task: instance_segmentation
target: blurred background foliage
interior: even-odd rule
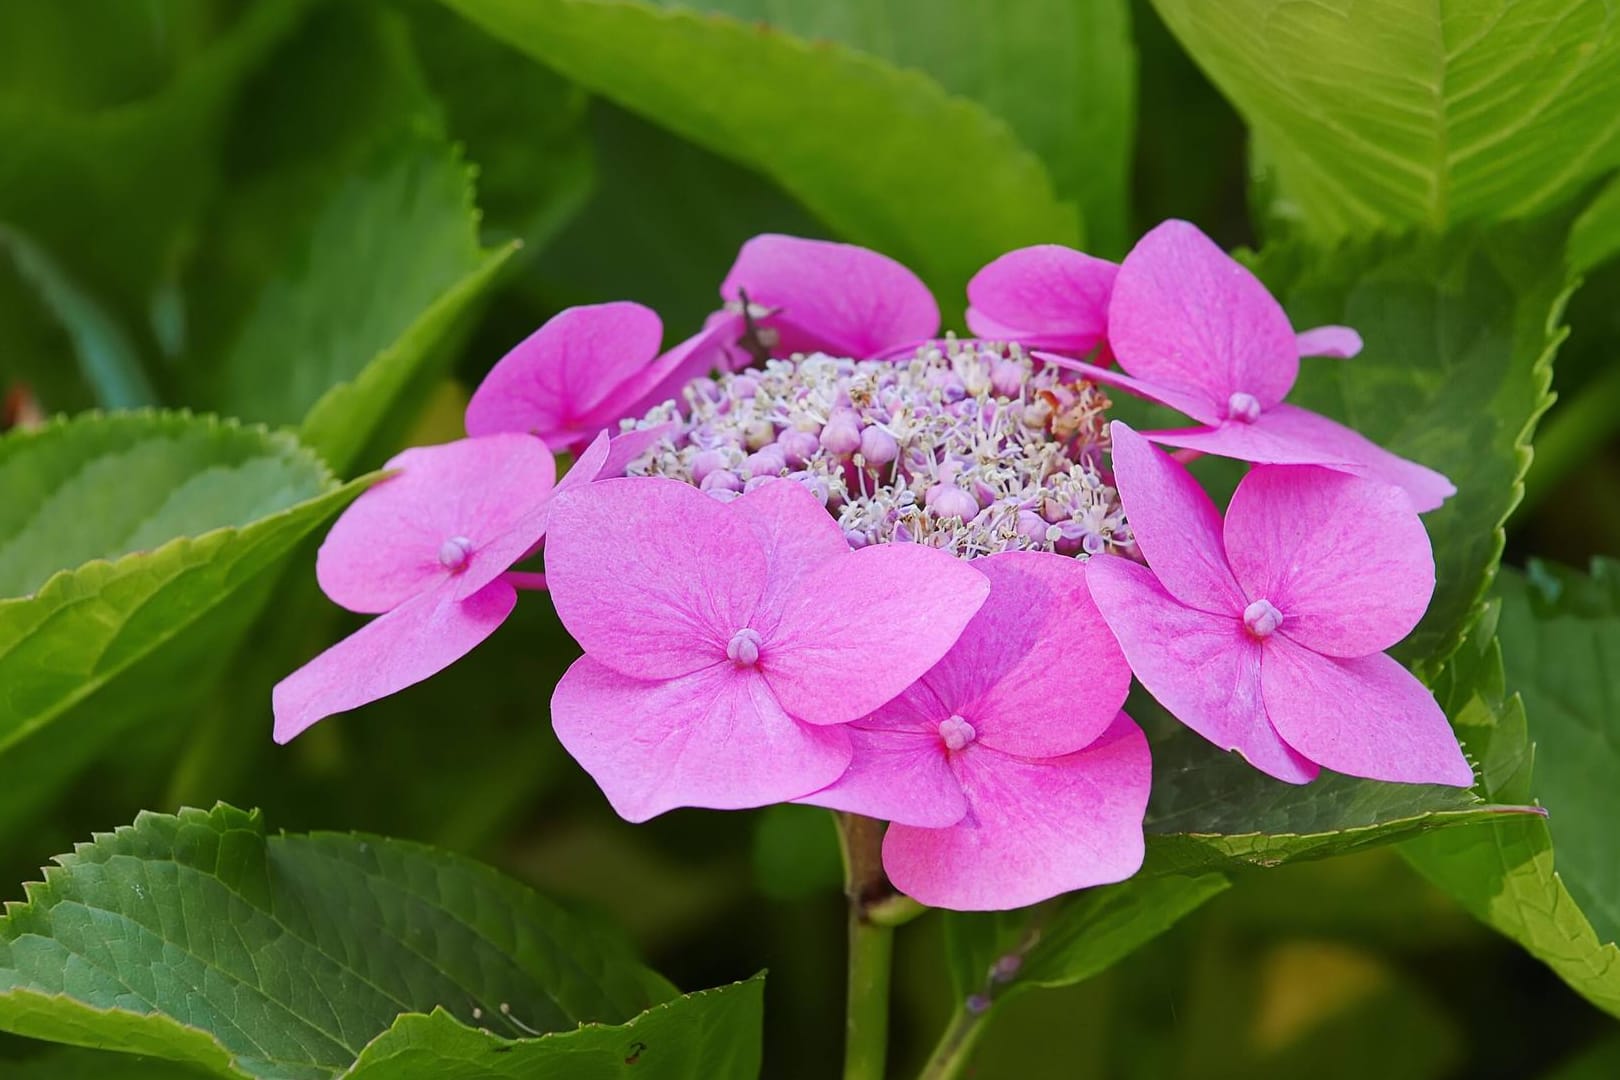
[[[1400,49],[1299,54],[1307,72],[1255,65],[1261,33],[1354,34],[1356,29],[1274,27],[1263,2],[1040,0],[998,6],[961,0],[726,0],[664,12],[634,3],[323,0],[0,0],[0,377],[8,426],[45,414],[166,405],[291,427],[342,477],[358,476],[402,445],[456,438],[467,390],[512,345],[564,305],[627,297],[656,308],[676,341],[715,307],[717,286],[743,239],[765,230],[855,240],[909,261],[959,317],[966,276],[1003,249],[1037,240],[1077,244],[1112,258],[1163,217],[1188,217],[1228,247],[1276,248],[1414,228],[1438,237],[1480,220],[1580,217],[1567,259],[1576,288],[1525,500],[1508,523],[1508,563],[1620,553],[1620,262],[1612,259],[1620,200],[1598,190],[1613,165],[1610,25],[1579,18],[1557,30],[1595,57],[1546,95],[1526,68],[1480,81],[1478,96],[1541,95],[1550,110],[1473,131],[1473,97],[1459,104],[1444,176],[1406,167],[1428,153],[1411,132],[1351,100],[1341,114],[1313,99],[1345,65],[1376,83],[1422,65]],[[681,811],[636,828],[619,821],[550,735],[544,701],[574,648],[540,602],[447,674],[274,748],[269,739],[269,686],[358,622],[319,596],[308,537],[273,579],[245,590],[167,678],[185,687],[184,708],[142,709],[147,684],[110,684],[96,701],[121,716],[116,740],[85,745],[68,788],[22,782],[43,758],[12,758],[0,823],[0,882],[31,880],[48,857],[141,809],[228,802],[263,808],[276,827],[361,829],[468,852],[629,931],[657,969],[687,990],[733,981],[767,965],[767,1076],[828,1077],[842,1052],[842,907],[835,840],[825,814],[788,806],[744,815]],[[1597,1078],[1620,1074],[1620,1026],[1387,849],[1235,875],[1232,888],[1107,973],[1076,985],[1018,995],[999,1008],[981,1044],[974,1077]],[[894,1063],[914,1068],[957,1004],[936,913],[901,933]],[[1551,792],[1589,781],[1609,823],[1568,837],[1588,866],[1615,865],[1613,779],[1559,752]],[[1540,151],[1459,153],[1495,136],[1557,142],[1582,162],[1512,187]],[[1569,881],[1588,914],[1620,896],[1613,873]],[[1537,666],[1506,651],[1510,689],[1524,689],[1535,731]],[[0,1040],[0,1075],[40,1048]],[[1569,708],[1588,718],[1614,706],[1600,688]],[[1513,576],[1503,602],[1528,607],[1534,584]],[[1540,691],[1556,710],[1569,689],[1555,678]]]

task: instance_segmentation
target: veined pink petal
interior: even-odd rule
[[[1235,616],[1244,608],[1243,596],[1227,564],[1222,536],[1221,516],[1209,496],[1188,471],[1120,421],[1110,424],[1114,475],[1121,501],[1139,548],[1166,590],[1184,604],[1209,612]]]
[[[1141,381],[1112,368],[1096,365],[1046,352],[1033,352],[1035,359],[1047,364],[1071,371],[1093,382],[1118,388],[1139,397],[1159,403],[1206,423],[1218,423],[1225,414],[1225,403],[1218,405],[1203,392],[1185,392]]]
[[[1343,359],[1352,358],[1359,354],[1363,346],[1362,338],[1354,329],[1342,326],[1328,325],[1303,331],[1296,335],[1297,353],[1302,357],[1325,357]]]
[[[1267,711],[1279,732],[1293,748],[1321,766],[1350,775],[1395,782],[1473,786],[1474,775],[1445,716],[1427,689],[1399,663],[1381,652],[1352,660],[1323,657],[1278,635],[1265,642],[1261,679]]]
[[[859,359],[874,356],[896,345],[935,337],[939,327],[939,310],[930,291],[909,269],[887,256],[853,245],[769,234],[746,241],[720,289],[724,301],[737,302],[745,290],[751,303],[780,311],[764,321],[783,335],[777,354],[820,348]]]
[[[765,610],[780,611],[788,593],[798,587],[801,578],[828,560],[850,555],[851,549],[839,526],[820,501],[797,481],[783,478],[762,484],[728,505],[752,518],[771,569],[767,592],[761,606]]]
[[[1233,395],[1247,395],[1265,409],[1283,400],[1297,377],[1300,351],[1285,311],[1254,276],[1195,227],[1185,221],[1169,220],[1147,233],[1126,257],[1115,280],[1108,316],[1108,339],[1122,369],[1145,382],[1191,393],[1201,393],[1219,405],[1230,406]]]
[[[851,756],[849,737],[843,728],[818,728],[800,723],[784,713],[757,671],[739,669],[728,661],[667,681],[643,681],[627,677],[586,655],[575,662],[558,683],[551,702],[553,726],[563,746],[597,782],[619,815],[636,823],[681,806],[740,809],[790,800],[825,786],[845,771]]]
[[[803,575],[784,601],[778,625],[769,630],[760,663],[762,671],[785,708],[796,717],[813,724],[841,724],[864,717],[901,692],[944,656],[985,601],[990,589],[988,579],[968,563],[936,549],[906,543],[872,546],[821,564]]]
[[[547,501],[555,478],[555,460],[545,446],[531,436],[499,434],[406,450],[390,460],[384,468],[398,471],[361,495],[336,521],[317,554],[317,580],[328,597],[343,607],[362,613],[384,613],[454,577],[456,598],[464,598],[481,589],[520,558],[540,535],[533,513]]]
[[[767,560],[751,521],[689,485],[659,478],[625,478],[596,481],[559,495],[551,506],[545,567],[554,605],[563,624],[584,649],[602,663],[632,678],[674,678],[725,660],[728,640],[755,620],[767,577]]]
[[[1047,244],[1014,250],[985,265],[968,283],[967,325],[977,337],[1018,342],[1029,347],[1084,354],[1102,342],[1107,330],[1108,304],[1118,265],[1063,246]]]
[[[1095,606],[1086,584],[1086,564],[1069,557],[1039,552],[1008,552],[977,559],[971,564],[990,580],[990,596],[948,653],[921,680],[953,712],[973,725],[978,743],[1006,753],[1035,757],[1056,757],[1090,745],[1109,727],[1125,700],[1131,676],[1117,642]]]
[[[1153,442],[1260,464],[1318,464],[1403,488],[1420,514],[1437,508],[1457,490],[1444,475],[1388,451],[1349,428],[1316,413],[1284,403],[1264,411],[1254,423],[1226,423],[1217,428],[1144,432]]]
[[[464,600],[456,600],[447,587],[411,599],[362,627],[280,681],[272,691],[275,742],[285,743],[327,716],[349,711],[425,680],[461,658],[489,636],[509,615],[516,603],[516,592],[512,585],[499,578]]]
[[[1406,636],[1426,611],[1436,580],[1430,540],[1408,497],[1397,488],[1315,466],[1260,466],[1248,473],[1236,489],[1227,512],[1223,534],[1229,563],[1248,600],[1266,599],[1284,616],[1280,633],[1312,650],[1334,656],[1354,657],[1383,651]]]
[[[1086,749],[1061,757],[1031,760],[972,745],[956,757],[968,803],[967,817],[949,828],[924,829],[895,823],[887,831],[883,847],[884,866],[895,887],[923,904],[957,910],[1004,910],[1022,907],[1076,889],[1123,880],[1140,868],[1144,852],[1143,821],[1150,785],[1151,764],[1147,742],[1136,725],[1121,713],[1102,737]]]
[[[644,306],[626,301],[569,308],[558,314],[503,357],[474,392],[465,415],[469,435],[514,432],[538,434],[553,450],[584,444],[605,424],[586,420],[652,361],[662,340],[662,325],[657,315]]]
[[[1119,556],[1096,556],[1087,562],[1087,580],[1098,606],[1114,632],[1139,682],[1178,720],[1222,749],[1238,751],[1253,767],[1287,783],[1307,783],[1317,775],[1317,766],[1290,748],[1269,721],[1261,693],[1261,644],[1249,637],[1238,617],[1214,615],[1188,608],[1166,592],[1149,570]]]
[[[625,385],[614,416],[600,407],[591,417],[607,425],[618,419],[641,416],[666,401],[673,400],[684,408],[683,390],[692,380],[707,376],[714,370],[730,370],[735,366],[731,360],[731,347],[744,330],[743,316],[720,312],[711,316],[703,329],[672,347]]]
[[[848,731],[853,753],[848,770],[829,786],[795,801],[889,821],[931,828],[945,827],[961,820],[968,808],[959,782],[948,764],[946,752],[937,732],[910,727],[870,728],[858,723],[833,729]]]

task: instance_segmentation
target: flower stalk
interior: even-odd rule
[[[922,913],[924,907],[894,891],[884,873],[880,856],[884,823],[861,815],[839,812],[835,815],[845,871],[845,893],[848,900],[848,959],[844,1080],[884,1080],[886,1070],[893,940],[894,928]]]

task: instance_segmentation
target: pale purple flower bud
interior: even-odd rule
[[[457,535],[447,539],[442,544],[438,553],[438,560],[443,567],[453,573],[457,573],[464,569],[472,553],[473,547],[472,541],[464,536]]]
[[[942,519],[957,518],[965,522],[976,516],[980,509],[977,503],[969,493],[954,485],[941,483],[931,486],[925,494],[925,505]]]
[[[1003,359],[996,362],[991,371],[991,385],[995,392],[1003,397],[1012,398],[1018,396],[1025,377],[1025,370],[1023,366],[1012,360]]]
[[[1262,408],[1257,398],[1250,394],[1243,392],[1235,392],[1230,396],[1227,410],[1228,418],[1234,421],[1242,423],[1254,423],[1261,414]]]
[[[814,495],[825,507],[830,497],[830,492],[827,482],[823,477],[802,471],[787,474],[789,478],[797,481]]]
[[[860,452],[869,465],[883,466],[893,462],[899,455],[900,448],[898,442],[893,435],[879,427],[871,426],[860,433]]]
[[[744,493],[751,492],[768,483],[778,478],[770,475],[761,475],[748,478],[745,482],[743,489]]]
[[[785,456],[779,447],[772,444],[748,456],[742,464],[741,470],[745,476],[752,477],[778,476],[786,470],[787,465]]]
[[[1019,510],[1017,517],[1016,530],[1031,545],[1037,546],[1045,542],[1048,527],[1048,523],[1037,514],[1029,510]]]
[[[775,427],[767,420],[756,420],[749,423],[744,430],[744,441],[747,448],[752,451],[759,450],[772,443],[776,436]]]
[[[701,486],[707,477],[712,473],[727,466],[728,458],[725,453],[717,449],[709,449],[702,451],[693,457],[690,468],[693,479]]]
[[[1263,639],[1272,635],[1285,622],[1285,616],[1266,599],[1260,598],[1249,604],[1243,612],[1243,621],[1246,628],[1252,636]]]
[[[776,446],[780,448],[788,465],[795,468],[801,467],[814,456],[821,446],[816,432],[788,428],[777,436]]]
[[[743,489],[743,482],[737,475],[729,470],[721,469],[709,473],[699,485],[701,490],[709,492],[720,490],[739,492]]]
[[[1106,549],[1106,542],[1102,536],[1092,532],[1088,532],[1082,537],[1081,548],[1088,555],[1099,555]]]
[[[989,996],[981,993],[976,993],[968,996],[964,1004],[964,1008],[970,1015],[979,1016],[989,1011],[993,1003]]]
[[[1009,953],[998,958],[991,967],[990,976],[992,982],[1003,984],[1011,981],[1021,969],[1023,961],[1022,955],[1015,953]]]
[[[839,455],[850,455],[861,448],[861,432],[858,422],[852,414],[838,413],[831,418],[820,434],[820,445],[831,453]]]
[[[740,398],[753,398],[758,390],[758,381],[751,376],[745,375],[739,375],[729,383],[734,396]]]
[[[858,550],[868,545],[869,540],[866,534],[860,530],[849,528],[844,528],[843,532],[846,540],[852,548]]]

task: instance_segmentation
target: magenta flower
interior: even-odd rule
[[[727,504],[676,480],[633,478],[596,483],[558,498],[552,510],[546,569],[558,615],[586,653],[565,673],[552,698],[553,725],[563,745],[597,781],[619,815],[638,822],[676,807],[744,808],[792,799],[827,785],[843,772],[852,755],[846,723],[873,712],[930,668],[954,643],[990,591],[983,574],[942,552],[914,545],[880,545],[855,552],[817,499],[796,481],[772,480]]]
[[[874,356],[937,334],[939,309],[925,285],[897,261],[857,246],[766,234],[746,242],[720,289],[724,307],[709,318],[703,329],[660,355],[663,326],[656,313],[636,303],[617,302],[571,308],[560,313],[501,358],[475,392],[465,414],[469,436],[513,431],[536,434],[554,450],[570,450],[589,442],[595,435],[668,399],[680,400],[682,387],[714,369],[735,370],[754,361],[748,348],[763,348],[773,356],[820,349],[856,357]]]
[[[1011,251],[983,267],[968,283],[966,321],[973,334],[982,339],[1017,342],[1031,349],[1046,349],[1073,355],[1086,355],[1107,339],[1107,311],[1119,265],[1060,245],[1040,245]]]
[[[1125,879],[1140,867],[1144,849],[1142,822],[1151,784],[1147,740],[1121,710],[1131,673],[1087,589],[1085,562],[1041,552],[1008,552],[973,561],[991,583],[990,597],[950,651],[904,693],[848,727],[854,753],[849,770],[830,786],[798,801],[890,820],[883,846],[884,867],[896,887],[924,904],[962,910],[1012,909],[1078,888]]]
[[[1145,235],[1121,264],[1108,304],[1106,340],[1123,373],[1054,356],[1043,358],[1181,411],[1205,427],[1144,433],[1156,443],[1257,463],[1322,465],[1403,488],[1421,512],[1437,507],[1456,490],[1442,474],[1395,455],[1341,424],[1283,401],[1296,379],[1302,354],[1350,358],[1360,351],[1360,337],[1347,327],[1320,327],[1297,335],[1280,305],[1253,275],[1188,222],[1170,220]],[[1089,308],[1076,325],[1093,326],[1097,312]]]
[[[1308,783],[1322,766],[1342,773],[1389,781],[1472,786],[1474,776],[1445,717],[1426,687],[1383,651],[1407,635],[1426,610],[1434,585],[1434,565],[1427,533],[1405,495],[1393,487],[1311,466],[1262,466],[1251,471],[1237,487],[1225,519],[1187,471],[1121,423],[1112,424],[1115,481],[1147,567],[1113,555],[1092,559],[1087,567],[1092,594],[1141,683],[1178,719],[1223,749],[1236,750],[1256,768],[1285,782]]]
[[[529,583],[506,572],[538,543],[546,528],[546,506],[555,478],[555,460],[542,443],[527,436],[502,434],[407,450],[388,461],[386,468],[398,471],[361,495],[335,523],[317,556],[317,579],[328,598],[351,611],[381,615],[279,682],[272,692],[275,740],[283,744],[320,720],[399,691],[442,670],[487,638],[511,614],[519,586]],[[608,440],[602,438],[580,478],[588,479],[609,455]]]

